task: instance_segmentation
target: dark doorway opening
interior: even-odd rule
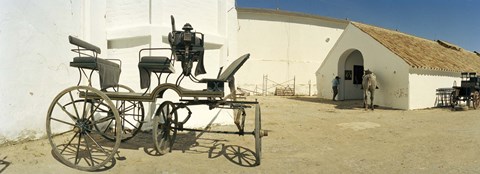
[[[362,80],[364,79],[362,79],[364,72],[364,67],[360,65],[354,65],[353,68],[353,84],[362,84]]]

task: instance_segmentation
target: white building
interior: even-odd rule
[[[436,107],[436,88],[451,88],[455,83],[460,86],[460,72],[480,72],[480,56],[454,45],[441,41],[434,41],[421,38],[396,31],[381,28],[355,22],[351,22],[347,27],[320,67],[317,72],[318,97],[332,99],[331,80],[337,75],[343,78],[339,87],[339,100],[363,99],[363,92],[360,84],[356,84],[355,77],[359,78],[363,75],[363,71],[356,71],[356,69],[368,69],[376,74],[379,88],[376,92],[374,104],[381,106],[402,109],[415,109]],[[345,79],[346,72],[353,73],[353,79]]]
[[[292,86],[291,80],[295,77],[295,88],[297,95],[316,95],[315,72],[324,60],[328,53],[337,41],[348,23],[348,21],[312,15],[275,10],[257,9],[237,9],[239,26],[238,31],[238,48],[239,52],[247,52],[251,53],[251,58],[242,71],[237,74],[236,78],[238,86],[254,91],[256,87],[258,93],[264,84],[262,76],[267,75],[270,80],[266,84],[269,93],[274,93],[276,83],[283,83],[289,81]]]
[[[68,43],[68,36],[72,35],[98,46],[102,49],[101,58],[114,58],[122,60],[122,73],[119,82],[139,91],[138,53],[139,49],[147,47],[167,47],[166,36],[171,30],[170,15],[175,15],[178,30],[188,21],[196,31],[204,32],[206,44],[205,65],[207,73],[201,77],[216,77],[220,66],[228,65],[231,60],[238,57],[236,45],[237,14],[234,5],[234,0],[204,0],[200,1],[190,0],[168,1],[119,1],[115,0],[99,1],[88,0],[21,1],[0,1],[0,51],[2,55],[0,67],[0,144],[10,141],[14,141],[41,138],[46,135],[45,127],[46,114],[49,106],[54,97],[63,89],[77,84],[79,76],[77,69],[68,66],[75,54],[69,51],[73,46]],[[230,113],[219,110],[209,110],[205,107],[195,107],[190,126],[196,126],[205,125],[214,119],[215,123],[233,123]],[[193,84],[181,83],[187,88],[197,89],[206,87]],[[147,118],[152,115],[152,110],[146,110]],[[98,87],[98,79],[93,79],[94,86]],[[170,94],[170,99],[175,100],[175,94]],[[159,100],[156,104],[163,102]]]

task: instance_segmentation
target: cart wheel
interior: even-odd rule
[[[140,131],[144,121],[144,110],[143,103],[139,101],[133,101],[117,100],[113,103],[115,103],[117,109],[120,115],[121,125],[121,132],[122,142],[129,140],[133,137]],[[95,128],[101,132],[104,137],[111,141],[115,141],[115,137],[117,133],[114,128],[115,122],[114,118],[107,122],[100,124],[95,124]],[[124,85],[119,85],[116,87],[111,87],[106,89],[107,92],[126,92],[133,93],[134,91],[130,88]],[[111,111],[103,109],[98,110],[102,116]]]
[[[257,160],[256,164],[259,165],[260,165],[261,160],[261,156],[262,140],[261,140],[263,136],[267,136],[266,132],[263,132],[262,128],[261,130],[261,113],[260,106],[258,103],[255,107],[255,128],[254,132],[255,140],[255,156]]]
[[[107,140],[103,137],[101,132],[97,131],[94,127],[95,124],[106,122],[112,119],[116,121],[116,131],[120,131],[120,120],[118,112],[110,99],[105,94],[98,90],[87,86],[75,86],[66,89],[61,92],[55,97],[50,106],[47,115],[46,125],[47,135],[53,152],[57,159],[66,165],[81,170],[93,171],[103,167],[112,160],[120,145],[120,133],[115,136],[116,141],[112,142]],[[94,120],[93,117],[97,117],[96,111],[101,107],[106,107],[110,112],[102,119],[98,119]],[[99,96],[95,98],[89,98],[84,96],[94,96]],[[89,93],[94,95],[84,95]]]
[[[161,104],[157,110],[153,119],[153,139],[157,152],[163,155],[164,154],[171,152],[172,148],[177,132],[176,126],[178,121],[178,116],[177,111],[174,104],[170,101],[166,101]]]
[[[453,109],[457,104],[458,106],[458,99],[456,93],[456,91],[452,91],[450,95],[450,105]]]
[[[472,96],[473,104],[473,108],[475,109],[479,108],[480,104],[480,95],[479,91],[475,91]]]

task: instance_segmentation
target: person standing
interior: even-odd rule
[[[335,101],[335,99],[338,93],[338,86],[340,82],[340,77],[338,76],[336,76],[332,81],[333,97],[333,99],[331,100]]]

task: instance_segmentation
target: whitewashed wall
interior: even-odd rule
[[[296,93],[302,95],[308,95],[309,91],[309,81],[312,85],[311,95],[316,94],[315,79],[315,72],[322,62],[341,34],[348,23],[345,21],[308,15],[271,10],[249,9],[238,9],[239,26],[238,31],[238,47],[239,53],[251,53],[251,59],[245,64],[244,71],[238,73],[237,78],[238,86],[254,91],[255,87],[262,88],[263,82],[263,75],[267,75],[272,81],[268,82],[269,92],[273,92],[276,88],[271,88],[275,82],[280,84],[296,77]]]
[[[178,30],[182,27],[184,23],[190,22],[196,30],[204,32],[207,44],[206,63],[208,74],[202,77],[216,77],[220,66],[227,65],[237,57],[236,40],[237,18],[233,0],[219,0],[197,1],[192,0],[172,1],[106,1],[76,0],[28,1],[21,0],[17,1],[0,1],[0,51],[2,55],[0,69],[0,144],[10,141],[15,141],[40,138],[46,135],[45,128],[46,113],[53,98],[62,90],[68,87],[76,85],[79,71],[68,66],[75,54],[70,52],[71,46],[68,42],[68,35],[72,35],[98,46],[102,49],[101,58],[119,58],[123,60],[121,82],[139,91],[138,56],[138,49],[147,47],[167,46],[165,38],[170,30],[170,15],[176,15]],[[210,111],[205,107],[199,107],[200,112],[196,112],[190,126],[199,126],[211,122],[214,116],[218,116],[215,123],[232,123],[231,112],[219,110]],[[205,86],[186,83],[186,87],[197,89],[205,88]],[[93,80],[94,86],[98,86],[98,78]],[[175,99],[175,94],[169,94],[171,99]]]
[[[42,1],[32,1],[18,0],[16,1],[0,1],[0,50],[1,54],[0,73],[0,144],[10,141],[14,141],[39,138],[46,135],[45,126],[46,114],[51,101],[61,90],[77,84],[78,70],[69,67],[69,63],[74,55],[70,51],[71,46],[68,42],[68,35],[73,35],[94,43],[106,49],[106,43],[104,31],[104,16],[105,2],[100,1],[78,0],[66,1],[62,0]]]
[[[192,0],[168,1],[151,1],[147,0],[139,1],[127,1],[109,0],[107,3],[107,23],[108,57],[122,59],[122,71],[120,82],[132,88],[138,92],[144,92],[140,88],[138,66],[138,52],[141,48],[156,47],[169,47],[167,39],[168,33],[171,32],[171,27],[170,14],[175,17],[176,25],[176,29],[180,31],[185,23],[190,23],[195,30],[205,34],[205,42],[206,46],[205,57],[205,67],[207,71],[206,75],[199,76],[198,78],[215,78],[221,66],[228,66],[232,61],[238,57],[236,47],[236,33],[237,23],[236,10],[234,6],[234,0],[204,0],[200,1]],[[192,106],[193,116],[186,125],[188,127],[197,127],[204,126],[210,122],[222,124],[226,123],[233,124],[231,110],[224,110],[218,109],[210,110],[205,106]],[[162,99],[160,99],[155,103],[146,104],[147,114],[147,121],[154,113],[156,108],[165,100],[177,101],[179,98],[176,93],[171,92]],[[196,84],[185,78],[182,83],[182,87],[189,89],[206,89],[206,84]],[[181,71],[181,66],[178,61],[175,67],[177,72],[169,77],[169,83],[174,83]],[[170,56],[170,52],[166,51],[155,51],[150,53],[151,55]],[[152,77],[152,83],[154,84],[158,81]],[[145,128],[149,128],[150,124],[145,124]],[[152,84],[152,89],[156,86]],[[148,52],[142,55],[148,55]],[[225,93],[229,93],[228,89]]]
[[[369,69],[375,73],[377,77],[378,85],[380,89],[376,90],[375,99],[374,104],[381,106],[402,109],[410,109],[409,100],[409,66],[400,58],[361,30],[350,24],[340,38],[318,70],[316,74],[317,77],[318,97],[322,98],[331,99],[332,95],[331,80],[337,75],[344,78],[344,66],[345,60],[352,51],[357,50],[361,52],[364,62],[364,69]],[[345,86],[340,84],[339,91],[339,99],[342,100],[346,98]]]
[[[460,73],[449,72],[441,71],[428,70],[414,69],[410,69],[409,80],[409,109],[418,109],[436,107],[439,101],[438,100],[436,92],[437,88],[452,88],[455,82],[460,87],[461,83]]]

